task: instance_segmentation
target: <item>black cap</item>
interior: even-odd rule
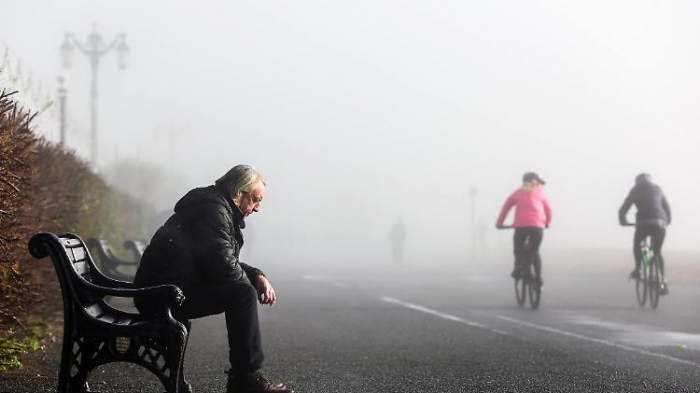
[[[539,173],[533,172],[528,172],[524,174],[522,179],[523,183],[528,182],[533,180],[537,180],[540,183],[544,185],[546,183],[544,179]]]

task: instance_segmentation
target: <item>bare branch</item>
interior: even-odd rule
[[[9,185],[18,193],[22,192],[14,185],[14,184],[7,180],[0,178],[3,182]]]

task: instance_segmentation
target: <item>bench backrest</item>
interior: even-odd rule
[[[140,262],[140,257],[135,260],[127,260],[121,259],[115,256],[109,243],[103,239],[93,238],[89,238],[85,242],[95,258],[101,273],[111,278],[124,282],[133,282],[135,271]]]
[[[50,256],[54,264],[61,285],[66,312],[74,302],[78,302],[80,307],[85,308],[95,303],[101,297],[88,289],[89,284],[93,283],[93,274],[99,274],[84,242],[77,235],[69,233],[64,234],[59,237],[51,233],[40,233],[32,237],[29,243],[30,252],[37,258]]]
[[[96,253],[97,261],[101,267],[105,270],[109,270],[115,267],[111,265],[120,264],[121,260],[115,256],[109,243],[105,240],[97,238],[90,238],[86,240],[87,246]]]
[[[141,240],[126,240],[124,243],[124,247],[128,250],[130,250],[134,256],[136,262],[140,262],[142,256],[145,250],[147,243]]]

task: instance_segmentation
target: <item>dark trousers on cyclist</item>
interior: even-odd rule
[[[535,268],[536,276],[537,278],[541,278],[541,259],[539,249],[543,239],[544,229],[537,227],[520,227],[515,229],[513,238],[516,269],[522,272],[529,257],[532,257],[532,262]]]
[[[648,225],[637,225],[634,236],[633,250],[637,272],[640,269],[642,260],[642,254],[641,243],[645,238],[650,237],[652,241],[650,245],[653,252],[658,258],[661,274],[664,275],[664,263],[661,251],[667,230],[662,226],[652,224]]]

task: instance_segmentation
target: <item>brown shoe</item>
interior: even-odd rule
[[[274,384],[270,383],[260,372],[254,372],[242,374],[236,374],[229,372],[227,384],[227,393],[295,393],[294,389],[287,388],[283,383]]]

